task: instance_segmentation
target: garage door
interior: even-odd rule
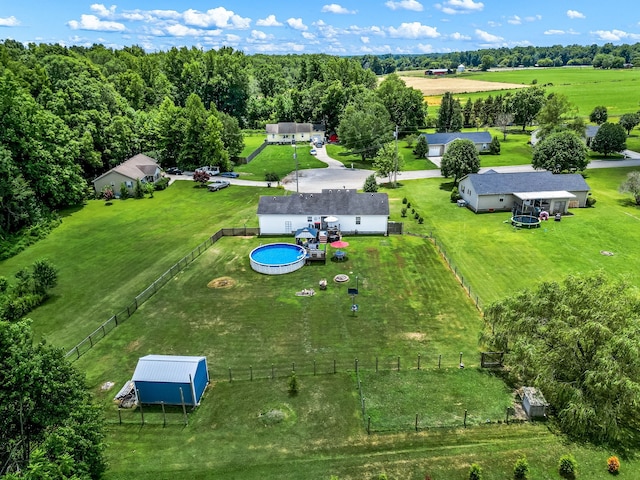
[[[428,156],[432,157],[433,156],[441,156],[441,147],[439,146],[429,146],[429,151]]]

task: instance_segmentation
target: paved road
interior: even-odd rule
[[[335,189],[339,188],[356,189],[362,189],[366,178],[374,172],[370,170],[354,169],[346,167],[340,162],[329,157],[325,147],[317,148],[317,158],[329,166],[325,168],[298,170],[297,181],[295,171],[282,180],[283,187],[290,191],[308,193],[318,192],[324,189]],[[589,163],[588,169],[603,168],[640,166],[640,153],[628,150],[624,150],[625,160],[594,160]],[[398,173],[398,181],[428,178],[437,178],[442,176],[439,169],[431,170],[405,171]],[[503,173],[525,172],[536,171],[529,165],[520,165],[516,166],[490,167],[481,168],[480,173],[484,172],[490,169]],[[231,183],[237,185],[267,187],[267,182],[243,180],[238,178],[224,178]],[[190,180],[191,176],[187,173],[179,176],[170,175],[171,181],[178,179]],[[387,183],[387,178],[377,178],[378,183]]]

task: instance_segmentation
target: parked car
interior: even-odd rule
[[[220,170],[218,166],[202,166],[195,170],[197,171],[201,171],[205,172],[210,176],[215,176],[220,174]]]
[[[317,150],[314,148],[315,149],[311,149],[310,152],[311,155],[315,155],[317,154]]]
[[[214,192],[220,190],[229,186],[230,184],[229,182],[221,180],[217,180],[208,184],[208,190],[212,192]]]
[[[233,178],[238,178],[239,176],[239,174],[235,172],[223,172],[218,175],[222,177]]]
[[[180,175],[183,173],[182,170],[177,167],[170,167],[165,170],[165,171],[167,174],[176,175]]]

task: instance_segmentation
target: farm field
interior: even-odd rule
[[[640,108],[638,93],[640,81],[640,69],[610,70],[598,70],[591,68],[544,68],[540,69],[530,69],[481,72],[464,74],[464,78],[475,79],[484,82],[510,83],[514,84],[529,85],[535,84],[544,87],[547,93],[557,92],[565,94],[571,103],[577,107],[580,115],[587,118],[595,106],[602,105],[607,107],[610,120],[623,114],[637,112]],[[468,97],[474,99],[497,94],[487,90],[487,93],[461,93],[455,96],[465,103]]]
[[[556,478],[557,456],[570,451],[579,460],[580,478],[601,479],[610,451],[572,444],[553,432],[553,424],[499,425],[495,418],[512,395],[500,381],[478,370],[477,334],[481,324],[480,315],[428,240],[408,235],[400,237],[349,237],[349,261],[311,266],[281,277],[258,276],[248,265],[248,251],[269,239],[224,237],[77,362],[104,408],[108,424],[108,478],[328,478],[335,474],[339,479],[373,478],[384,472],[391,478],[423,479],[426,473],[442,479],[463,479],[470,463],[481,463],[487,480],[509,478],[516,458],[526,453],[535,478]],[[50,301],[32,314],[37,333],[56,345],[67,345],[75,338],[81,339],[192,248],[220,227],[256,226],[255,210],[259,194],[287,193],[277,189],[230,188],[214,194],[193,187],[192,182],[178,182],[151,199],[116,202],[108,207],[96,200],[70,213],[49,237],[10,260],[0,263],[0,274],[7,276],[44,255],[60,268],[60,283]],[[448,184],[442,179],[405,181],[400,189],[390,190],[392,219],[406,221],[405,231],[434,235],[482,305],[543,280],[563,277],[566,273],[602,269],[613,275],[628,274],[637,285],[639,266],[636,256],[638,213],[629,198],[616,191],[627,169],[589,170],[587,179],[598,201],[595,208],[575,210],[575,215],[531,231],[513,230],[502,213],[478,215],[449,203]],[[111,399],[113,393],[99,390],[104,381],[113,381],[118,389],[130,377],[138,357],[151,353],[207,355],[214,383],[184,428],[181,411],[170,411],[166,428],[158,409],[145,410],[146,425],[141,426],[138,412],[123,412],[121,426]],[[341,272],[358,278],[360,311],[353,316],[345,287],[334,284],[311,298],[296,297],[293,293]],[[367,436],[353,368],[357,357],[374,433]],[[404,196],[425,219],[424,225],[399,215]],[[292,367],[299,374],[300,395],[289,397],[286,382]],[[640,463],[625,458],[619,479],[632,478]],[[222,276],[235,280],[229,289],[211,289],[207,283]],[[283,421],[271,424],[264,414],[276,409],[285,413]],[[140,272],[131,280],[120,277],[134,262]],[[470,429],[460,428],[460,412],[468,408]],[[457,369],[459,352],[464,353],[465,370]],[[413,430],[415,414],[420,414],[420,432]],[[416,409],[423,396],[432,400]],[[478,425],[485,417],[493,420],[490,425]],[[437,369],[437,355],[442,356],[442,370]],[[605,249],[615,253],[610,257],[598,253]],[[393,371],[400,356],[400,372]],[[419,353],[423,368],[417,369]]]

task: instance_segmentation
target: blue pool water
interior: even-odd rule
[[[284,243],[274,243],[260,246],[254,249],[250,254],[250,259],[251,267],[257,272],[269,275],[277,275],[290,273],[303,267],[306,260],[306,250],[302,247],[294,244]]]
[[[263,265],[276,266],[291,264],[305,257],[306,253],[306,250],[298,245],[282,243],[276,243],[272,244],[269,244],[258,247],[252,251],[250,256],[253,261]]]

